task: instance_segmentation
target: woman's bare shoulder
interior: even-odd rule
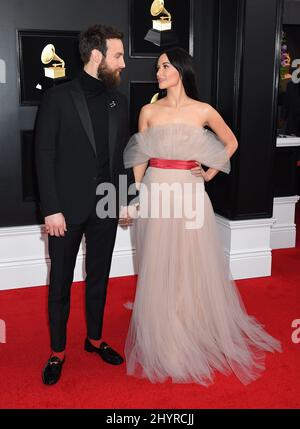
[[[160,106],[160,103],[158,106],[158,101],[154,103],[145,104],[141,109],[140,112],[140,116],[141,116],[146,119],[149,120],[152,116],[157,110]]]
[[[160,99],[148,104],[146,104],[141,108],[144,109],[147,111],[151,111],[155,110],[159,107],[164,105],[165,103],[165,101],[163,97],[162,99]]]
[[[142,111],[144,112],[148,112],[152,110],[153,106],[153,104],[149,103],[150,104],[146,104],[142,106],[141,111],[142,113]]]
[[[193,103],[195,107],[199,110],[203,112],[203,111],[207,111],[211,109],[212,107],[211,105],[205,102],[200,101],[196,100],[193,100]]]
[[[152,116],[153,112],[153,105],[151,104],[146,104],[141,108],[140,113],[139,117],[143,119],[146,120],[147,120]]]
[[[151,119],[154,115],[155,109],[153,108],[153,104],[149,103],[150,104],[145,104],[141,109],[139,115],[139,121],[138,119],[139,127],[139,131],[142,131],[148,128],[149,124],[151,121]]]

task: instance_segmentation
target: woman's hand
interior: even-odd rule
[[[204,181],[207,182],[210,180],[211,180],[211,176],[208,174],[209,170],[205,171],[202,167],[201,163],[200,163],[196,161],[196,162],[198,165],[198,167],[195,167],[190,170],[193,175],[197,177],[203,177]]]

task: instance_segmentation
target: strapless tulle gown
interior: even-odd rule
[[[169,378],[176,383],[193,382],[208,385],[213,381],[215,370],[228,374],[234,372],[244,385],[257,378],[264,369],[265,352],[281,351],[280,342],[267,333],[262,325],[252,316],[247,314],[225,258],[215,219],[213,208],[205,190],[202,177],[193,176],[189,170],[148,167],[144,176],[140,193],[140,216],[135,220],[138,279],[133,311],[125,346],[127,374],[146,377],[152,382],[162,382]],[[215,134],[206,129],[184,124],[169,124],[154,126],[132,136],[124,152],[124,163],[126,168],[141,164],[152,158],[175,160],[195,160],[226,173],[230,173],[230,163],[225,147]],[[183,216],[175,216],[175,206],[181,208],[186,199],[196,207],[194,219],[182,209]],[[164,202],[171,205],[170,216],[164,216],[160,207]],[[153,185],[161,185],[159,194],[154,190]],[[180,191],[180,186],[186,189],[185,196]],[[170,192],[173,185],[179,186]]]

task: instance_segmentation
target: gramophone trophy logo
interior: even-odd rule
[[[54,79],[65,77],[66,74],[65,63],[55,52],[55,48],[53,44],[49,44],[44,47],[44,48],[41,55],[41,60],[43,64],[48,64],[52,62],[53,61],[58,61],[57,63],[53,63],[52,65],[48,67],[44,67],[44,72],[46,77]]]
[[[157,17],[161,15],[159,19],[152,20],[152,28],[147,33],[144,39],[156,45],[161,47],[165,46],[174,45],[178,43],[178,38],[175,32],[173,31],[172,26],[171,14],[165,9],[164,4],[164,0],[154,0],[151,6],[150,12],[152,16]]]

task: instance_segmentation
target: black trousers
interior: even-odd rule
[[[67,231],[64,237],[49,236],[49,255],[51,260],[50,279],[48,299],[48,304],[51,344],[52,350],[58,352],[65,350],[67,325],[70,308],[70,291],[73,278],[77,255],[83,235],[85,235],[86,243],[86,295],[85,300],[86,310],[87,336],[92,339],[100,339],[102,335],[102,329],[108,279],[117,230],[118,220],[114,218],[99,219],[94,211],[84,223],[77,225],[67,225]]]

